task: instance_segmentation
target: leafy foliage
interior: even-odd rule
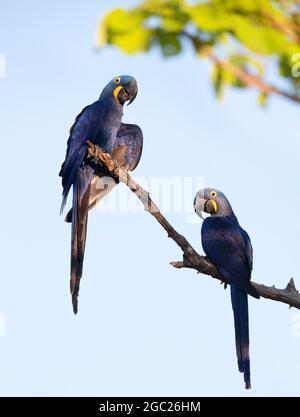
[[[262,80],[268,63],[275,63],[279,75],[287,81],[292,94],[298,94],[300,85],[300,77],[293,77],[292,72],[293,61],[291,57],[300,52],[300,3],[288,0],[208,0],[191,3],[186,0],[145,0],[134,8],[127,10],[119,8],[108,13],[102,20],[99,26],[98,37],[98,46],[114,45],[126,53],[131,54],[146,52],[153,48],[159,48],[165,58],[180,54],[184,48],[188,48],[190,43],[197,56],[210,58],[212,62],[212,79],[215,90],[219,97],[222,93],[226,85],[242,88],[249,87],[252,79],[241,76],[241,72],[249,74]],[[268,89],[260,88],[259,103],[265,104],[268,93]],[[222,65],[219,64],[222,56]],[[257,86],[255,82],[251,84]]]

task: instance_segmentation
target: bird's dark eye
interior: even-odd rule
[[[114,79],[114,83],[117,84],[119,84],[121,80],[121,79],[122,78],[118,77]]]
[[[217,196],[217,192],[215,191],[211,191],[210,194],[212,197],[216,197]]]

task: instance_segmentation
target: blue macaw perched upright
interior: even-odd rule
[[[195,211],[202,219],[202,212],[206,212],[212,215],[204,220],[201,231],[202,243],[203,248],[206,254],[216,267],[225,282],[230,284],[231,290],[231,299],[234,316],[236,351],[239,371],[243,373],[246,389],[251,388],[250,371],[249,342],[248,294],[256,298],[260,297],[256,290],[250,282],[253,262],[253,252],[250,239],[246,231],[240,226],[229,202],[223,193],[215,189],[207,188],[197,192],[194,202]]]
[[[61,208],[62,213],[71,187],[73,187],[73,205],[66,217],[66,222],[72,222],[71,263],[71,270],[70,285],[74,314],[78,312],[78,297],[80,281],[82,275],[88,216],[88,211],[112,188],[111,184],[116,184],[113,180],[108,184],[99,185],[99,172],[94,176],[94,168],[84,161],[88,146],[86,142],[89,141],[98,146],[105,152],[109,153],[122,167],[128,170],[133,170],[137,165],[141,157],[143,141],[143,135],[141,129],[134,124],[122,124],[123,106],[125,102],[132,103],[137,94],[137,82],[132,76],[124,75],[115,78],[106,85],[97,101],[83,109],[76,119],[70,130],[70,134],[67,144],[66,157],[59,174],[62,178],[63,192],[63,198]]]

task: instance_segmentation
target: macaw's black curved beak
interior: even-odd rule
[[[132,103],[135,99],[137,95],[138,92],[137,83],[135,79],[133,79],[128,83],[123,85],[123,88],[118,97],[118,98],[122,105],[123,104],[127,101],[128,101],[128,105]]]
[[[194,200],[194,208],[197,215],[203,219],[204,219],[202,212],[203,213],[215,214],[217,211],[217,205],[215,201],[211,199],[206,199],[198,195],[197,195]]]
[[[217,211],[217,204],[214,200],[210,199],[208,201],[207,199],[204,205],[204,211],[207,213],[211,214],[215,214]]]

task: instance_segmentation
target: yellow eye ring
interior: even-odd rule
[[[114,83],[117,84],[119,84],[121,80],[121,79],[122,78],[118,77],[114,79]]]
[[[215,191],[211,191],[210,194],[212,197],[216,197],[217,196],[217,192]]]

